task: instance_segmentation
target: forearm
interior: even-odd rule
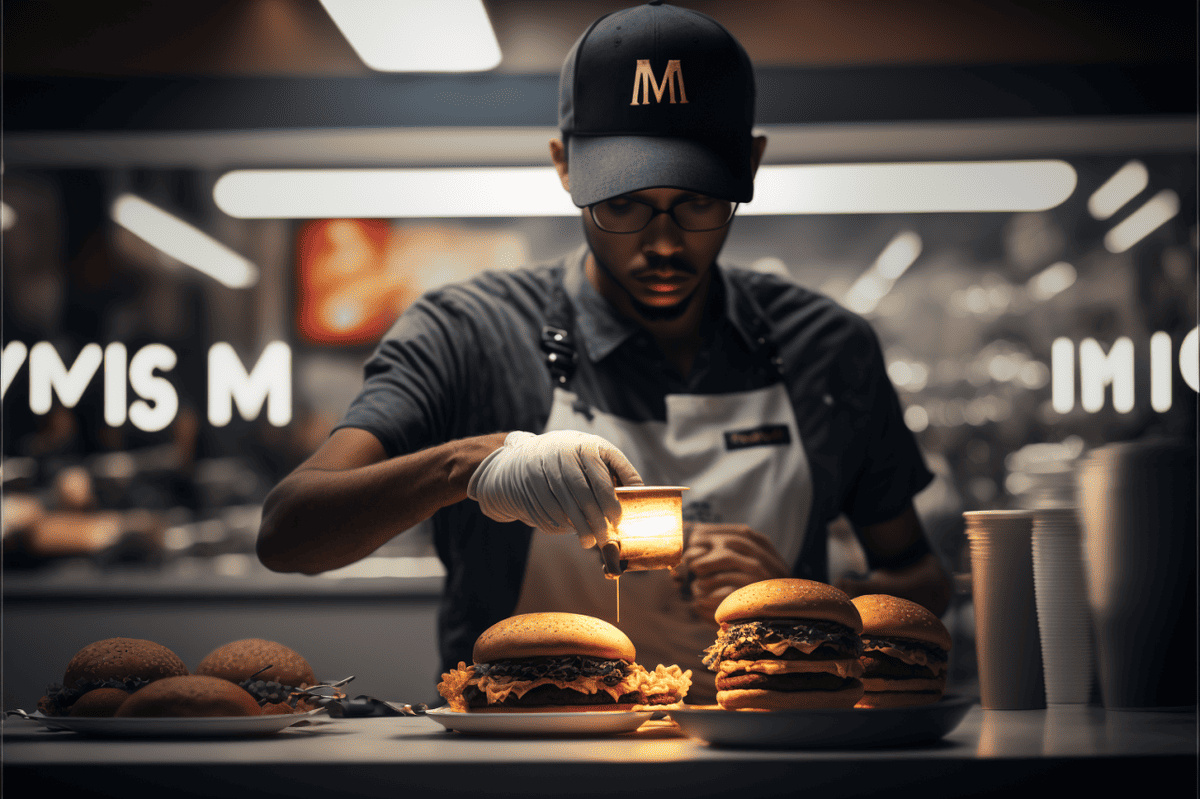
[[[838,581],[837,586],[852,597],[870,594],[887,594],[907,599],[921,605],[940,617],[945,612],[950,602],[951,586],[949,577],[935,554],[931,552],[910,565],[899,569],[880,568],[873,571],[864,579],[846,578]]]
[[[305,464],[280,482],[265,500],[257,547],[260,560],[271,570],[313,574],[337,568],[364,558],[399,533],[429,518],[439,509],[465,499],[468,481],[481,461],[504,442],[504,432],[456,441],[356,468],[334,469]]]

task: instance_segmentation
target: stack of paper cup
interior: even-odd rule
[[[964,516],[971,555],[972,583],[981,702],[982,708],[996,710],[1043,709],[1046,705],[1032,566],[1032,535],[1034,512],[1022,510],[966,511]]]
[[[1068,704],[1086,704],[1090,698],[1093,673],[1093,656],[1090,612],[1081,552],[1081,527],[1074,508],[1037,509],[1033,520],[1032,549],[1035,595],[1044,671],[1046,700],[1049,705]]]

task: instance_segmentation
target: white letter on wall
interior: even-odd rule
[[[129,380],[136,393],[143,398],[155,402],[153,407],[143,400],[134,401],[129,410],[129,419],[140,431],[151,432],[162,430],[172,422],[178,409],[178,396],[173,385],[166,379],[153,374],[154,370],[169,371],[176,365],[177,357],[173,350],[162,344],[149,344],[139,350],[132,358],[129,365]]]
[[[1134,374],[1133,361],[1134,349],[1130,337],[1121,337],[1115,341],[1107,357],[1097,340],[1089,338],[1080,343],[1080,367],[1081,405],[1086,411],[1094,413],[1103,408],[1105,389],[1111,382],[1114,409],[1123,414],[1132,410],[1134,402]]]
[[[111,343],[105,348],[104,367],[104,416],[106,424],[113,427],[121,427],[126,421],[126,404],[127,398],[126,387],[127,351],[122,343]]]
[[[1074,344],[1069,338],[1061,337],[1052,342],[1051,360],[1052,396],[1052,407],[1057,413],[1066,414],[1073,410],[1075,402],[1074,391]]]
[[[40,415],[50,412],[52,404],[52,393],[57,393],[64,406],[70,408],[77,404],[91,379],[101,364],[103,353],[99,344],[89,343],[81,351],[69,371],[65,366],[50,341],[35,344],[29,354],[30,368],[30,407],[33,412]]]
[[[0,400],[5,395],[11,383],[28,354],[25,344],[18,341],[10,341],[4,348],[0,358]]]
[[[257,417],[266,401],[268,422],[280,428],[291,421],[291,351],[286,343],[277,341],[268,344],[249,376],[232,346],[221,341],[210,348],[208,360],[208,419],[215,426],[225,426],[232,420],[232,405],[235,401],[243,419],[251,420]]]

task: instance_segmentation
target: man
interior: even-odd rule
[[[702,14],[655,2],[601,17],[580,37],[564,62],[560,83],[560,140],[551,141],[551,160],[581,213],[586,246],[551,265],[496,273],[429,293],[402,315],[366,366],[365,387],[327,443],[276,487],[265,503],[258,555],[273,570],[318,573],[366,557],[391,537],[432,516],[435,544],[449,575],[439,616],[440,652],[446,668],[469,658],[476,636],[491,623],[514,613],[548,610],[580,612],[615,620],[616,589],[602,574],[600,555],[620,514],[614,484],[684,485],[687,540],[683,564],[673,572],[630,572],[621,578],[621,627],[634,639],[640,662],[692,667],[696,681],[690,701],[713,702],[712,677],[699,662],[714,637],[713,608],[733,589],[758,580],[791,575],[826,580],[826,525],[842,513],[852,521],[876,571],[857,593],[888,590],[944,612],[949,585],[912,509],[911,498],[931,480],[888,380],[877,339],[864,320],[781,278],[716,265],[738,203],[749,201],[766,138],[753,136],[754,84],[749,57],[727,30]]]

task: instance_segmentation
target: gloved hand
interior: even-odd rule
[[[614,485],[643,485],[643,480],[625,456],[603,437],[567,429],[538,435],[520,431],[510,432],[502,446],[483,460],[468,483],[467,496],[479,502],[482,513],[500,522],[521,521],[540,530],[553,533],[576,532],[583,548],[609,543],[608,522],[618,523],[622,510],[614,490]]]

